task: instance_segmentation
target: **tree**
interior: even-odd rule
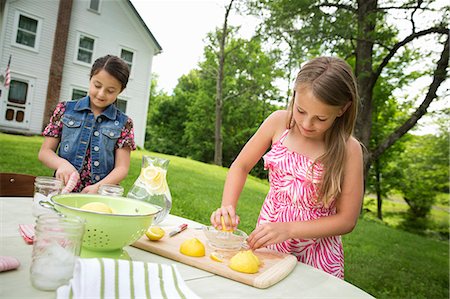
[[[146,144],[148,149],[159,152],[189,157],[193,159],[209,163],[214,161],[215,145],[215,124],[216,76],[219,62],[217,58],[218,38],[221,34],[217,31],[208,34],[204,51],[204,59],[199,64],[198,69],[193,70],[180,78],[172,96],[156,92],[152,88],[149,111],[149,118]],[[224,74],[222,87],[223,93],[223,99],[221,133],[223,137],[223,165],[229,166],[245,143],[254,133],[265,118],[277,108],[272,104],[283,100],[279,96],[279,90],[272,82],[282,74],[275,65],[276,59],[272,54],[263,51],[260,40],[256,38],[249,40],[234,37],[236,29],[230,27],[229,40],[225,48],[225,52],[229,53],[223,69]],[[256,171],[258,173],[262,169],[261,165]]]
[[[223,91],[224,69],[225,60],[228,53],[225,52],[227,37],[229,33],[228,26],[228,17],[231,10],[234,0],[231,0],[227,7],[225,9],[225,14],[223,26],[221,31],[218,35],[219,44],[218,61],[219,61],[218,66],[216,86],[215,125],[215,140],[214,163],[217,165],[222,166],[222,148],[223,144],[222,135],[222,119],[223,97]]]
[[[313,56],[326,54],[341,56],[354,63],[361,101],[361,106],[355,132],[356,136],[369,150],[365,157],[365,166],[366,176],[372,162],[378,158],[403,135],[409,131],[426,112],[431,102],[438,97],[438,89],[447,78],[447,72],[449,57],[449,35],[448,26],[449,6],[436,7],[443,2],[416,0],[397,1],[392,6],[390,1],[380,4],[377,0],[344,1],[338,0],[321,1],[315,0],[260,0],[248,2],[250,11],[264,17],[259,33],[274,42],[279,47],[283,39],[279,36],[288,36],[291,43],[286,48],[293,52],[288,57],[295,57],[297,61],[302,62]],[[434,62],[434,67],[428,67],[432,80],[419,106],[412,111],[407,119],[377,144],[371,146],[372,120],[374,105],[373,96],[375,87],[382,74],[388,73],[393,61],[414,48],[408,46],[418,40],[423,41],[427,38],[436,44],[435,48],[428,50],[423,46],[431,42],[430,41],[417,45],[416,52]],[[403,19],[409,22],[411,30],[405,37],[400,37],[399,32],[388,19],[394,14],[399,15],[403,13]],[[426,60],[410,61],[409,67],[419,64],[425,64]],[[419,21],[424,18],[429,18],[428,22],[424,25]],[[435,53],[435,49],[440,49],[440,54]]]
[[[412,218],[425,218],[429,212],[435,200],[436,194],[444,189],[448,189],[448,178],[449,173],[448,169],[449,161],[449,135],[446,133],[435,136],[431,135],[418,136],[412,135],[408,139],[404,152],[400,154],[396,161],[395,165],[401,175],[396,178],[396,188],[402,192],[404,200],[408,204]]]
[[[271,104],[280,101],[278,88],[272,82],[282,74],[275,65],[276,59],[271,53],[265,53],[262,48],[260,40],[256,38],[249,40],[234,37],[236,30],[230,27],[229,40],[224,51],[229,54],[223,69],[224,75],[222,85],[222,103],[221,134],[223,138],[223,149],[222,162],[223,166],[229,166],[245,143],[257,129],[263,120],[276,108]],[[201,84],[195,100],[189,110],[189,116],[186,123],[186,135],[190,147],[196,148],[197,157],[201,157],[200,161],[212,162],[215,155],[214,139],[215,121],[214,116],[218,117],[214,111],[215,100],[216,73],[219,63],[217,53],[219,32],[208,33],[204,54],[204,60],[199,65],[199,72]]]
[[[185,156],[187,153],[185,136],[184,136],[186,116],[186,111],[191,104],[192,100],[192,90],[196,90],[199,83],[197,71],[191,71],[191,73],[180,78],[172,96],[170,96],[163,92],[157,90],[157,78],[153,79],[151,89],[146,134],[145,148],[152,151],[181,156]]]

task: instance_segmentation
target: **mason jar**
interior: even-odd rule
[[[45,208],[41,206],[41,202],[46,201],[53,195],[60,194],[63,187],[63,181],[54,177],[43,176],[39,176],[35,178],[34,189],[34,196],[33,201],[32,212],[33,216],[37,217],[42,214],[51,212],[52,210]]]
[[[79,257],[85,228],[85,222],[83,218],[72,216],[64,216],[57,214],[42,214],[37,217],[35,228],[35,238],[33,243],[32,258],[30,269],[30,277],[33,287],[41,290],[48,291],[56,290],[60,286],[67,284],[73,275],[75,261]]]
[[[113,184],[103,184],[99,187],[98,192],[98,194],[108,196],[115,196],[120,197],[122,196],[124,192],[124,188],[122,186]]]

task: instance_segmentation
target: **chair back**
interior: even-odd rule
[[[34,182],[36,177],[32,175],[25,174],[11,173],[0,173],[0,196],[5,197],[33,197],[34,193]]]

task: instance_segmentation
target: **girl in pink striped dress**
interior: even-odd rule
[[[351,67],[342,59],[330,57],[318,57],[305,64],[298,73],[295,83],[292,100],[287,110],[276,111],[267,118],[255,134],[247,143],[230,168],[224,188],[221,207],[212,213],[211,222],[216,228],[221,229],[221,216],[230,216],[224,217],[226,228],[236,228],[239,222],[236,206],[249,172],[258,161],[263,156],[265,168],[269,170],[270,189],[261,209],[256,229],[251,233],[247,241],[252,249],[266,247],[282,252],[294,254],[299,261],[310,265],[343,279],[344,275],[344,260],[341,235],[351,232],[355,226],[359,215],[363,194],[363,159],[361,144],[351,135],[355,124],[358,104],[357,85]]]

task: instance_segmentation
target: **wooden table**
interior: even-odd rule
[[[298,263],[294,270],[284,279],[278,283],[266,289],[259,289],[180,263],[139,249],[129,246],[125,248],[133,260],[137,260],[158,263],[175,264],[189,287],[198,295],[203,298],[334,298],[373,298],[372,296],[349,283],[302,263]],[[21,266],[15,270],[0,273],[0,298],[56,298],[55,292],[44,292],[33,288],[30,282],[29,271],[31,259],[32,245],[27,245],[18,232],[18,225],[34,223],[34,219],[31,213],[32,198],[16,197],[0,197],[0,256],[14,256],[20,260]],[[176,216],[170,215],[160,226],[173,227],[182,223],[187,223],[193,227],[202,225],[198,223]]]

